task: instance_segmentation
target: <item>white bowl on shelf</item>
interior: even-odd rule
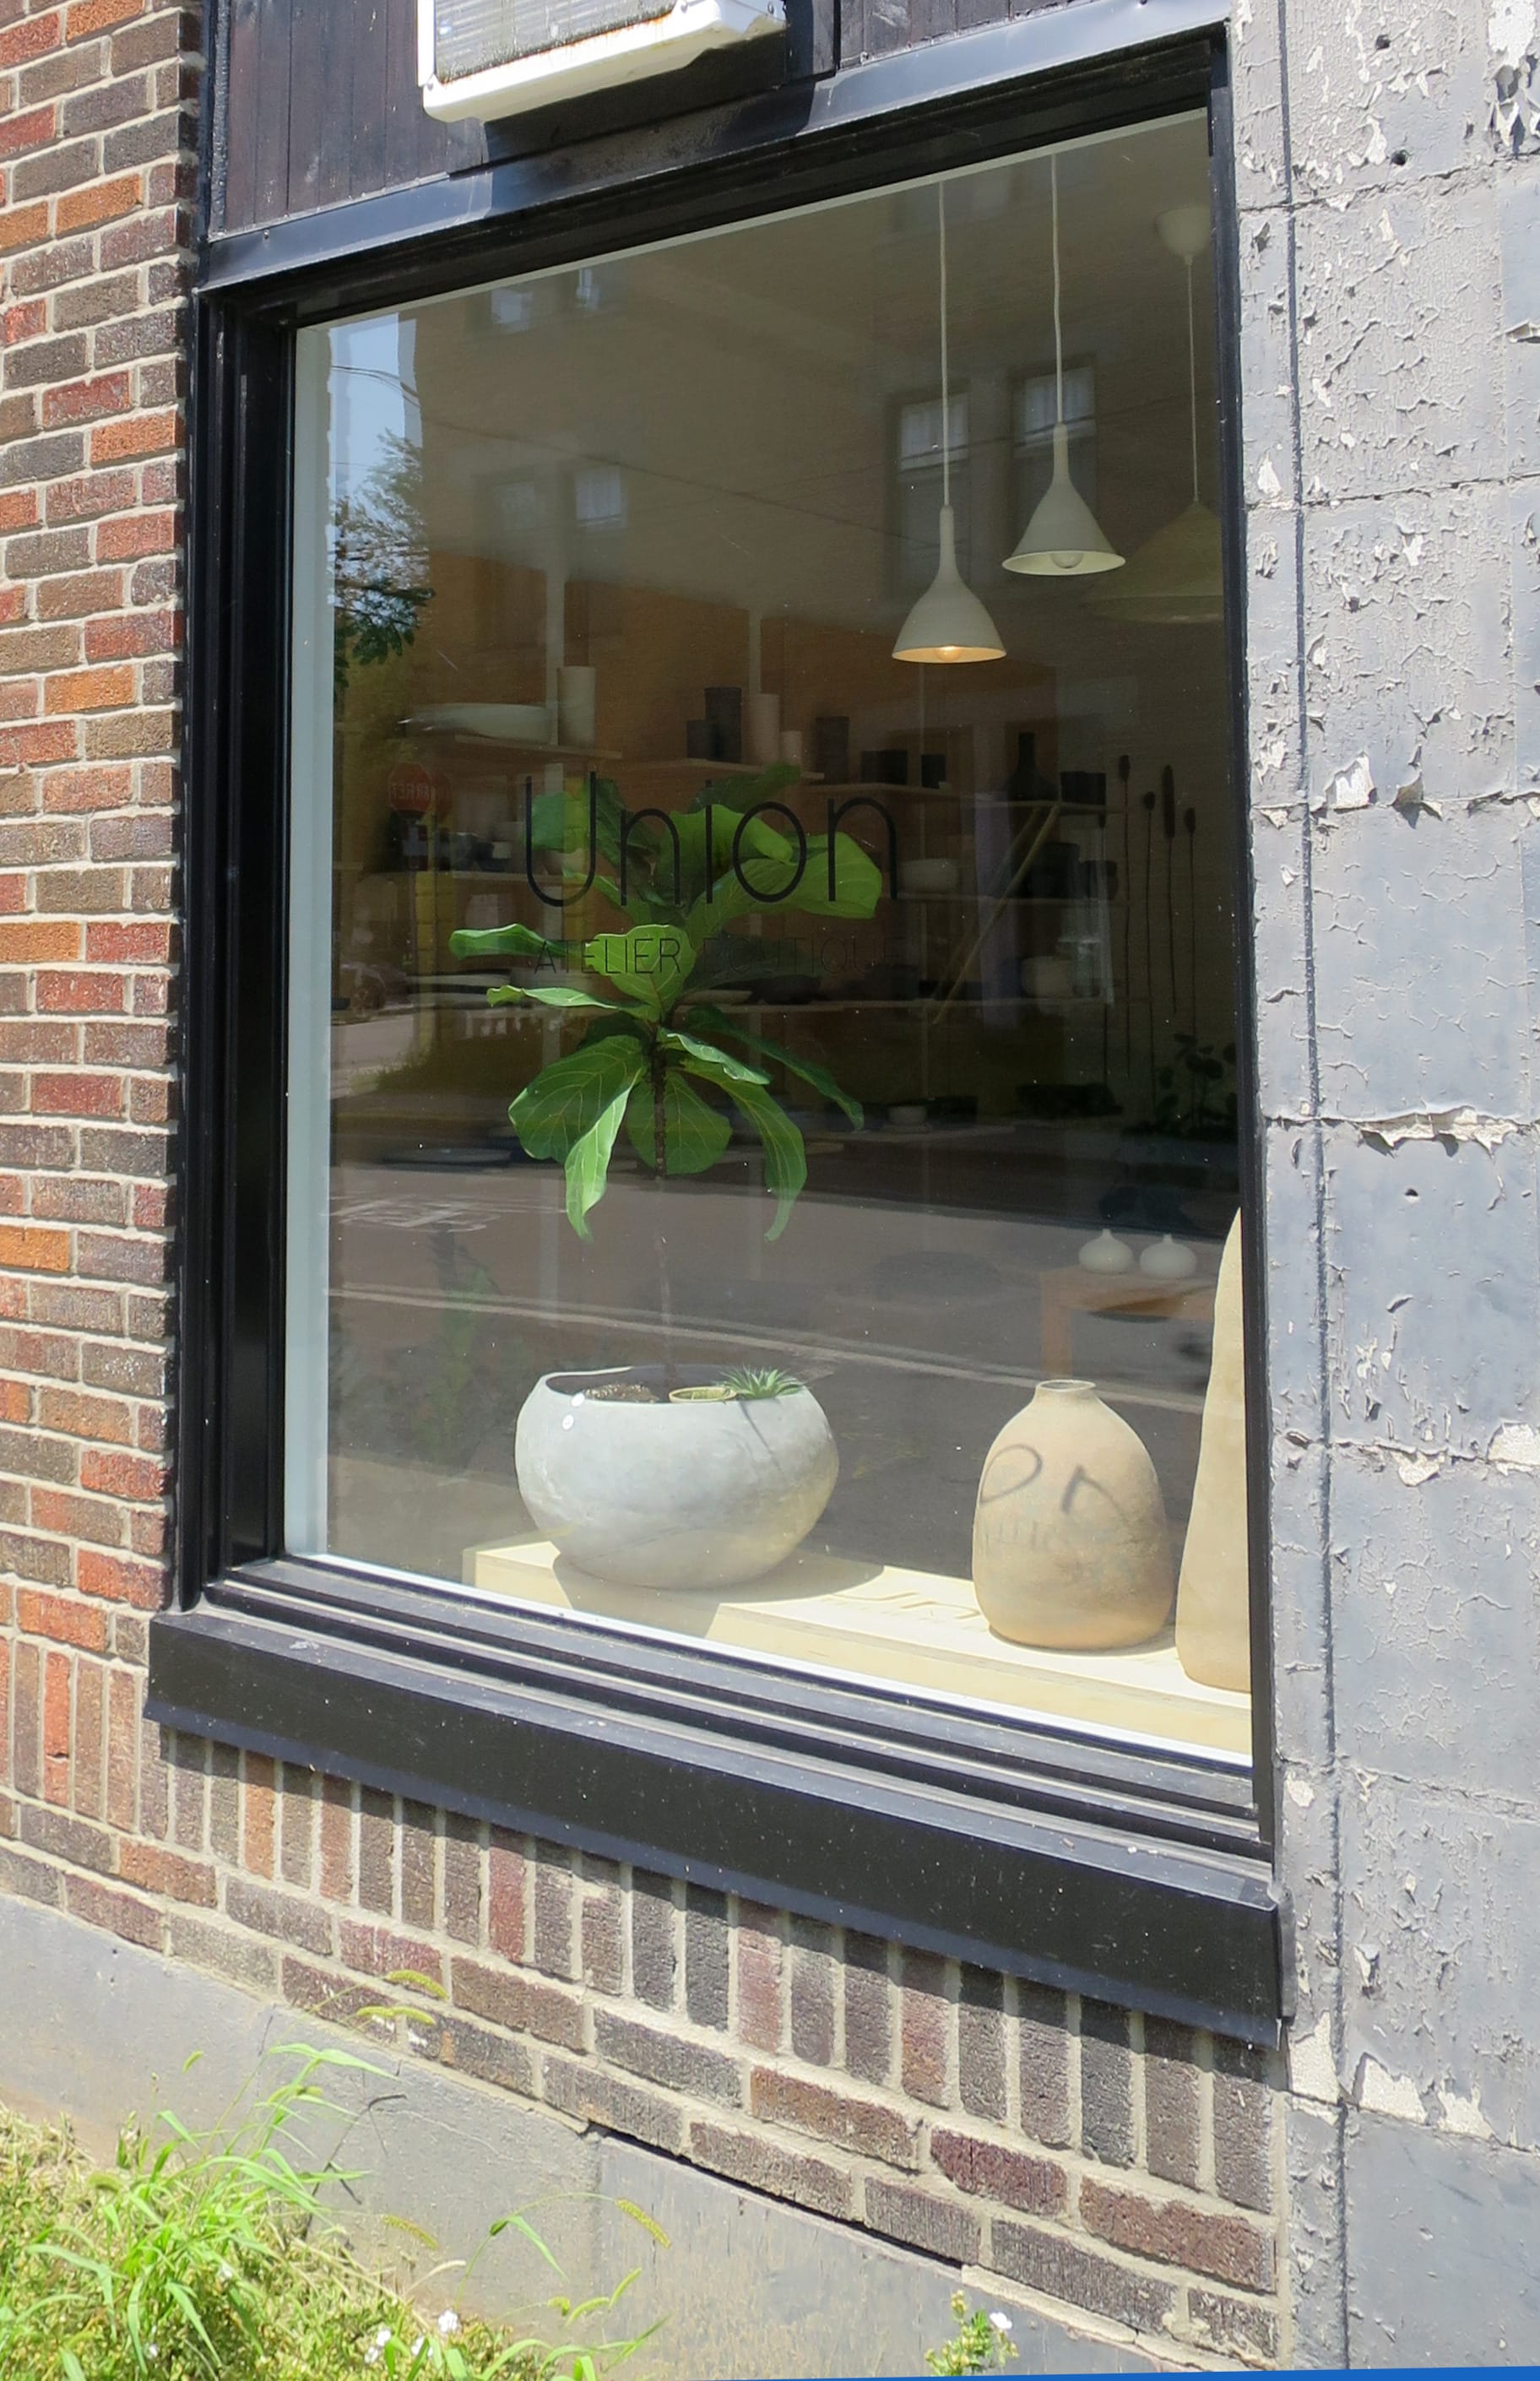
[[[435,705],[418,714],[418,723],[442,730],[506,742],[542,745],[553,742],[552,709],[548,704],[469,704]]]
[[[1138,1259],[1140,1272],[1148,1277],[1159,1281],[1174,1282],[1191,1277],[1196,1272],[1198,1261],[1194,1250],[1167,1234],[1143,1249]]]

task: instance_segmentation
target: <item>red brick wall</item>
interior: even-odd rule
[[[1253,2056],[1198,2035],[495,1833],[432,1810],[153,1731],[141,1724],[146,1614],[165,1593],[174,1045],[185,292],[201,67],[197,17],[146,0],[0,0],[0,1897],[18,1893],[304,2009],[347,2018],[403,1970],[426,1983],[387,1989],[418,2012],[397,2029],[422,2055],[762,2191],[1020,2284],[1155,2339],[1271,2362],[1281,2351],[1277,2079]]]

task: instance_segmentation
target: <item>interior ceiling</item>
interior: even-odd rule
[[[634,261],[640,291],[656,268],[667,287],[693,282],[728,319],[746,319],[756,302],[846,340],[854,335],[906,355],[935,342],[937,305],[937,199],[934,184],[762,223],[751,236],[695,241]],[[1207,199],[1206,137],[1201,119],[1187,117],[1070,149],[1059,155],[1060,240],[1066,311],[1115,324],[1130,307],[1144,316],[1163,279],[1169,296],[1180,296],[1182,271],[1159,241],[1155,218],[1172,204]],[[1051,214],[1049,161],[1040,154],[956,177],[947,184],[949,309],[954,341],[991,340],[1002,324],[1040,314],[1045,342],[1051,344]]]
[[[422,429],[429,543],[719,596],[755,580],[764,603],[805,604],[810,576],[835,613],[862,618],[892,600],[893,404],[938,388],[937,195],[934,183],[874,195],[535,279],[511,309],[483,290],[421,308],[411,346]],[[1166,207],[1205,196],[1207,143],[1202,120],[1186,117],[1062,151],[1058,165],[1065,354],[1096,363],[1098,500],[1113,534],[1145,535],[1189,494],[1186,319],[1182,266],[1160,243],[1154,219]],[[1037,155],[954,177],[946,185],[953,387],[971,387],[973,449],[980,474],[997,458],[994,495],[975,485],[975,526],[985,545],[1014,543],[1008,481],[1008,390],[1023,374],[1053,368],[1050,165]],[[554,485],[570,468],[598,461],[622,467],[628,523],[605,555],[556,556],[550,544],[555,511],[519,519],[497,500],[500,484]],[[1199,264],[1199,368],[1204,444],[1212,441],[1211,309],[1206,264]],[[990,601],[1031,604],[1032,587],[998,578]]]
[[[568,345],[590,346],[601,323],[677,323],[681,336],[707,332],[715,347],[839,382],[855,367],[890,390],[937,375],[938,271],[935,187],[930,184],[760,222],[746,228],[604,262],[591,270],[592,306],[574,308],[572,273],[533,283],[528,332],[488,332],[485,296],[440,301],[420,313],[419,385],[426,421],[474,435],[520,435],[507,401],[480,403],[485,383],[524,377],[516,349],[538,343],[537,382],[560,370]],[[1155,218],[1167,206],[1206,197],[1206,140],[1201,119],[1187,117],[1077,147],[1059,155],[1062,304],[1067,348],[1107,363],[1135,355],[1145,391],[1185,384],[1183,271],[1159,241]],[[956,177],[947,184],[949,307],[955,379],[1000,358],[1052,362],[1052,289],[1048,161],[1037,155]],[[433,370],[435,324],[458,311],[472,339],[456,339],[453,371]],[[567,420],[593,409],[565,393]],[[1205,274],[1197,275],[1207,324]]]

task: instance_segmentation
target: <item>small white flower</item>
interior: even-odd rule
[[[450,2308],[445,2310],[438,2318],[437,2327],[441,2336],[449,2338],[460,2330],[460,2320],[456,2311]]]
[[[419,2335],[411,2349],[410,2353],[414,2359],[420,2355],[424,2344],[424,2335]]]
[[[382,2325],[375,2333],[374,2345],[377,2350],[390,2344],[393,2335],[389,2326]]]
[[[217,2280],[222,2285],[227,2284],[234,2277],[234,2270],[227,2262],[222,2262],[218,2269]]]
[[[367,2366],[374,2366],[380,2360],[381,2350],[378,2345],[373,2345],[364,2350],[363,2361]]]
[[[1000,2337],[1009,2336],[1013,2329],[1012,2320],[1001,2310],[996,2309],[991,2312],[988,2319],[991,2328]]]
[[[159,2352],[157,2344],[151,2340],[146,2347],[146,2356],[148,2360],[153,2361],[158,2359]]]

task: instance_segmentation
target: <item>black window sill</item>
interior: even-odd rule
[[[152,1621],[149,1715],[154,1721],[808,1914],[1264,2045],[1276,2041],[1293,1970],[1287,1908],[1259,1844],[1248,1782],[1230,1766],[1178,1752],[1135,1751],[866,1688],[543,1612],[501,1609],[463,1594],[283,1560],[229,1575],[195,1607]]]

